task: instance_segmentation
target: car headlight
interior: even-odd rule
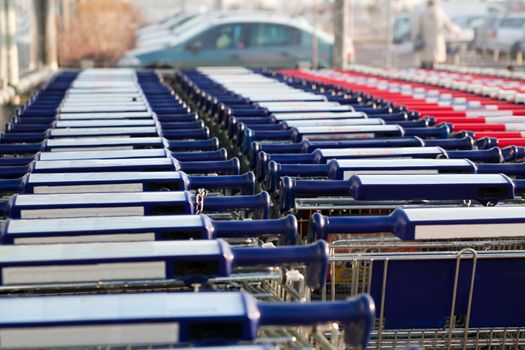
[[[130,55],[124,55],[124,56],[120,58],[117,64],[119,65],[117,66],[122,66],[126,67],[133,66],[139,66],[141,62],[140,61],[136,56]]]

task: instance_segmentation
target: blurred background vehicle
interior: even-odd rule
[[[501,16],[491,16],[491,15],[483,18],[481,23],[474,30],[475,32],[473,46],[475,50],[479,53],[485,51],[489,53],[493,52],[495,49],[494,39],[496,35],[499,23],[503,17]]]
[[[492,39],[493,43],[493,50],[499,50],[500,53],[514,56],[521,50],[522,44],[525,38],[525,13],[512,13],[501,19],[495,27],[494,34]]]
[[[311,66],[312,51],[315,39],[317,47],[318,67],[330,67],[333,51],[333,37],[313,27],[305,18],[281,16],[266,12],[248,12],[222,11],[198,15],[174,28],[169,35],[164,35],[164,40],[128,51],[118,62],[119,66],[146,67],[188,67],[218,65],[257,67],[279,67],[290,68]],[[348,58],[353,60],[354,52],[351,40],[346,49]]]
[[[393,42],[396,44],[400,44],[411,40],[411,20],[410,16],[406,15],[395,17],[393,27]]]
[[[476,37],[476,32],[480,30],[479,36],[480,45],[485,45],[492,34],[493,27],[495,24],[499,14],[504,12],[504,8],[499,4],[495,3],[471,1],[443,1],[442,4],[444,10],[450,18],[460,29],[459,34],[447,38],[447,43],[460,43],[473,44]],[[413,19],[425,6],[419,5],[414,8],[411,14],[406,13],[398,16],[394,19],[393,30],[393,39],[394,43],[398,44],[412,39],[411,35],[413,23]]]

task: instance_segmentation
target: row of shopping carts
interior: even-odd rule
[[[402,348],[416,344],[424,348],[449,349],[522,348],[525,344],[525,305],[522,299],[525,256],[524,157],[521,114],[525,112],[523,105],[484,94],[483,85],[481,91],[454,90],[450,79],[445,87],[434,77],[459,73],[442,71],[396,71],[356,66],[347,71],[251,70],[240,68],[207,68],[177,71],[171,83],[203,116],[219,138],[229,141],[241,164],[254,172],[258,188],[269,193],[273,207],[271,212],[276,219],[292,215],[297,218],[300,244],[312,244],[321,238],[329,243],[329,276],[326,284],[310,297],[334,302],[363,293],[370,294],[375,302],[376,319],[369,348]],[[481,78],[472,84],[484,85]],[[425,81],[429,76],[436,84]]]
[[[271,195],[259,190],[254,172],[242,173],[239,158],[230,158],[198,114],[155,73],[129,70],[91,69],[79,72],[60,71],[18,111],[0,138],[0,190],[3,194],[0,205],[4,221],[0,230],[0,348],[146,348],[204,346],[246,349],[301,348],[338,349],[348,347],[360,349],[367,346],[375,315],[373,299],[366,294],[329,301],[316,297],[329,279],[329,247],[322,238],[302,245],[297,219],[292,214],[272,218]]]

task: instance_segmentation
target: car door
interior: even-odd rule
[[[245,33],[245,25],[242,23],[228,23],[226,24],[219,24],[211,27],[196,35],[185,42],[180,57],[184,57],[178,62],[174,62],[174,66],[183,67],[212,66],[230,66],[243,65],[237,52],[244,49],[246,40]],[[173,58],[177,61],[177,57]]]
[[[305,48],[301,46],[301,31],[296,27],[273,23],[257,22],[249,23],[247,38],[248,37],[246,49],[238,53],[244,66],[253,67],[266,67],[293,68],[297,67],[299,61],[303,59],[307,59],[308,55]]]

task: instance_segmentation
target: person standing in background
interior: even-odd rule
[[[450,19],[438,3],[438,0],[428,0],[426,8],[419,18],[417,25],[418,30],[415,31],[415,50],[419,52],[421,63],[421,68],[432,68],[437,63],[446,63],[447,55],[445,32],[448,32],[453,35],[459,33],[459,29]]]

